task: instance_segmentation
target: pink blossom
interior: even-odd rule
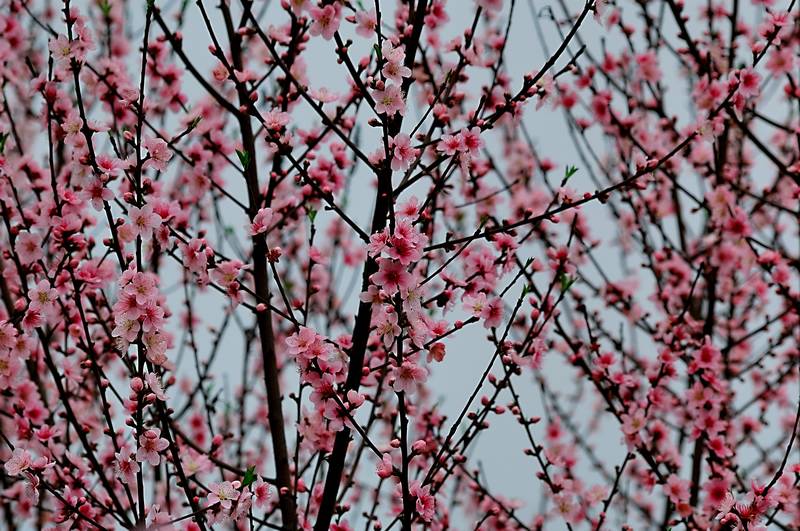
[[[229,481],[219,482],[220,483],[213,482],[209,484],[209,493],[207,499],[207,507],[219,503],[222,509],[229,510],[231,507],[233,502],[239,499],[238,487],[240,483],[237,481],[231,482]]]
[[[26,231],[19,234],[16,241],[15,250],[20,260],[23,265],[29,265],[43,258],[44,256],[41,237],[36,233]]]
[[[392,460],[390,454],[384,453],[382,459],[378,464],[376,471],[379,478],[385,479],[389,478],[393,473],[393,465]]]
[[[133,453],[127,448],[122,448],[119,453],[115,453],[115,475],[126,484],[135,484],[137,473],[139,472],[140,468],[134,457]]]
[[[326,40],[331,40],[338,29],[340,22],[340,4],[329,4],[321,8],[315,6],[310,8],[309,12],[312,23],[309,31],[312,36],[321,36]]]
[[[161,219],[159,215],[153,212],[153,208],[151,204],[146,204],[141,208],[133,206],[129,207],[128,214],[133,232],[134,236],[139,236],[145,239],[150,238],[153,232],[161,223]]]
[[[398,367],[394,367],[392,371],[392,388],[398,392],[404,392],[410,394],[414,394],[417,390],[418,386],[427,380],[427,370],[410,361],[405,361]]]
[[[411,140],[409,136],[405,134],[399,134],[389,140],[389,144],[392,149],[393,156],[391,162],[392,171],[407,170],[417,156],[418,150],[411,146]]]
[[[672,474],[668,478],[666,483],[663,488],[665,493],[673,503],[681,503],[687,501],[689,497],[689,492],[690,482]]]
[[[390,296],[396,293],[401,289],[410,289],[413,285],[413,277],[399,261],[388,259],[379,259],[379,271],[371,277],[372,282],[386,291]]]
[[[399,336],[401,332],[398,322],[397,314],[393,311],[387,311],[385,312],[379,312],[376,317],[376,328],[378,332],[383,338],[384,345],[387,349],[393,344],[395,337]]]
[[[114,195],[110,189],[106,187],[103,181],[98,177],[93,177],[90,183],[83,189],[83,197],[90,201],[94,209],[99,211],[104,208],[104,203],[113,199]]]
[[[389,118],[398,113],[403,116],[405,112],[405,106],[404,97],[399,86],[395,84],[389,84],[383,89],[375,89],[372,95],[375,101],[375,111],[380,114],[386,114]]]
[[[74,52],[73,45],[65,35],[59,34],[56,39],[51,39],[48,44],[48,47],[55,61],[60,64],[68,63],[75,56]]]
[[[437,145],[437,150],[448,156],[451,156],[465,149],[463,138],[460,134],[455,135],[442,135],[440,141]]]
[[[267,128],[273,131],[278,132],[284,128],[290,121],[290,116],[289,114],[278,109],[272,109],[264,114],[264,123]]]
[[[355,16],[356,22],[356,33],[365,38],[372,38],[374,35],[377,28],[377,14],[374,8],[367,11],[357,11]]]
[[[139,462],[147,462],[152,466],[158,466],[161,460],[160,453],[169,448],[169,442],[165,439],[160,437],[160,429],[156,428],[147,430],[138,438],[139,444],[136,454],[136,460]]]
[[[270,495],[270,486],[263,479],[259,478],[249,487],[255,499],[254,505],[258,508],[265,506],[269,499]]]
[[[20,448],[15,448],[11,458],[4,464],[4,468],[7,474],[13,477],[21,474],[30,468],[33,464],[33,459],[30,453],[26,449]]]
[[[148,153],[148,157],[143,166],[145,168],[153,167],[159,171],[165,171],[167,164],[173,156],[173,154],[166,142],[159,138],[146,138],[143,142],[144,147]]]
[[[739,82],[738,89],[739,93],[746,98],[756,97],[760,91],[760,85],[761,77],[751,68],[746,68],[738,71],[738,78]]]
[[[393,47],[389,41],[383,41],[382,54],[383,58],[386,62],[381,72],[384,77],[397,84],[401,84],[404,78],[410,77],[412,73],[410,69],[404,65],[405,57],[405,53],[402,47]]]
[[[435,516],[436,502],[435,497],[430,492],[430,485],[421,486],[420,481],[413,481],[409,486],[409,493],[416,498],[416,511],[425,522],[432,522]]]
[[[274,214],[272,209],[267,207],[268,208],[261,208],[254,217],[252,222],[248,227],[250,236],[254,236],[266,232],[270,227],[274,218]]]

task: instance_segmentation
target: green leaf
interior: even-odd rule
[[[578,167],[571,165],[570,165],[565,168],[565,173],[563,182],[565,183],[578,171]]]
[[[559,277],[560,284],[561,286],[561,290],[564,292],[568,291],[577,280],[577,277],[571,277],[562,273]]]
[[[237,149],[236,152],[239,159],[242,165],[245,170],[249,165],[251,160],[251,156],[249,152],[242,150]]]
[[[316,216],[318,212],[314,209],[313,208],[308,210],[307,215],[311,223],[314,223]]]
[[[202,121],[203,117],[201,116],[196,116],[189,125],[189,130],[192,130],[197,127],[198,124]]]
[[[242,487],[245,488],[252,484],[256,479],[255,466],[249,466],[246,471],[242,481]]]
[[[8,138],[8,133],[0,133],[0,155],[4,154],[5,145]]]
[[[102,12],[104,17],[109,17],[111,12],[112,7],[110,3],[107,0],[103,0],[105,1],[100,2],[99,6]]]

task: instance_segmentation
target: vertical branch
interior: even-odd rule
[[[263,233],[252,236],[253,277],[256,300],[266,302],[264,310],[255,312],[262,355],[263,372],[267,398],[268,418],[272,443],[283,528],[292,530],[297,528],[296,502],[292,487],[292,479],[286,439],[280,382],[270,304],[271,297],[268,276],[266,235]],[[254,133],[249,115],[245,111],[251,104],[246,88],[242,83],[235,83],[240,108],[236,115],[242,139],[242,149],[250,155],[244,170],[249,202],[248,214],[251,221],[260,208],[261,200]],[[234,30],[227,5],[223,2],[221,6],[225,20],[230,44],[233,67],[238,71],[243,71],[242,46],[241,36]]]

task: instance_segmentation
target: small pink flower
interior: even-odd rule
[[[401,133],[390,139],[389,145],[392,149],[393,157],[391,161],[391,168],[395,171],[404,170],[408,169],[417,156],[419,151],[411,146],[411,140],[409,136]]]
[[[97,156],[96,160],[99,170],[106,174],[111,176],[115,176],[119,174],[119,172],[122,167],[122,161],[114,157],[103,154]]]
[[[313,21],[309,31],[312,36],[321,36],[326,40],[331,40],[338,29],[340,24],[340,9],[339,4],[333,5],[329,4],[322,8],[314,6],[309,10],[310,18]]]
[[[73,45],[70,41],[67,36],[59,33],[58,37],[49,41],[48,47],[55,61],[60,64],[67,63],[74,57],[74,50]]]
[[[290,115],[277,109],[273,109],[264,114],[264,124],[267,129],[278,132],[284,128],[290,121]]]
[[[402,84],[403,78],[411,77],[412,71],[404,65],[405,57],[405,53],[402,47],[394,48],[390,41],[384,41],[382,49],[382,55],[386,63],[381,71],[384,77],[398,84]]]
[[[413,287],[413,277],[399,261],[388,259],[379,259],[379,271],[370,277],[374,284],[384,289],[388,294],[393,295],[402,289],[409,289]]]
[[[169,442],[165,439],[160,437],[160,429],[156,428],[152,428],[144,432],[139,438],[139,447],[136,454],[136,459],[139,463],[147,461],[152,466],[158,466],[161,460],[160,453],[168,448]]]
[[[398,319],[397,314],[393,311],[388,311],[384,312],[379,312],[376,318],[376,330],[383,338],[384,346],[388,349],[394,342],[395,337],[400,335],[401,330],[398,324]],[[390,307],[386,309],[392,309]]]
[[[376,472],[378,476],[383,479],[389,478],[393,473],[393,465],[391,457],[389,453],[384,453],[381,461],[376,468]]]
[[[4,464],[4,469],[9,476],[18,476],[30,468],[33,464],[33,459],[31,455],[27,450],[20,448],[15,448],[10,459]]]
[[[29,307],[22,319],[22,328],[29,332],[41,326],[45,323],[41,310],[37,308]]]
[[[104,207],[104,202],[110,201],[114,196],[113,191],[106,187],[103,181],[98,177],[93,177],[87,186],[83,189],[82,194],[83,197],[91,202],[93,208],[98,211],[102,210]]]
[[[254,236],[266,232],[270,227],[273,221],[274,213],[272,209],[267,207],[260,209],[254,217],[252,222],[248,227],[250,236]]]
[[[377,27],[377,14],[374,8],[368,11],[359,11],[355,14],[356,26],[356,33],[361,36],[366,38],[370,38],[374,37]]]
[[[444,155],[451,156],[459,152],[464,150],[464,146],[461,135],[443,135],[437,145],[437,151],[442,152]]]
[[[131,223],[131,227],[134,237],[139,236],[145,239],[149,238],[154,230],[161,225],[161,219],[159,215],[153,212],[153,208],[151,204],[146,204],[140,208],[133,206],[129,207],[128,214]]]
[[[677,504],[685,501],[689,499],[690,482],[681,478],[674,474],[673,474],[668,477],[666,484],[663,487],[664,492],[673,503]]]
[[[326,350],[322,337],[310,328],[301,326],[299,331],[286,339],[286,343],[289,348],[289,353],[296,357],[301,356],[310,359],[318,357],[326,353]]]
[[[737,76],[739,81],[738,90],[739,93],[746,98],[756,97],[760,91],[760,87],[761,77],[753,68],[749,67],[739,71]]]
[[[158,400],[164,401],[168,400],[160,380],[157,374],[148,371],[145,375],[145,381],[147,382],[148,386]]]
[[[134,458],[133,454],[129,448],[122,448],[120,452],[115,454],[115,475],[125,483],[132,484],[136,481],[136,476],[140,469],[139,465]]]
[[[226,481],[222,482],[209,484],[209,490],[207,507],[219,503],[221,507],[226,510],[230,509],[232,505],[232,502],[236,501],[239,497],[238,487],[240,483],[237,481],[232,482]]]
[[[483,145],[483,141],[480,137],[481,131],[479,127],[473,127],[469,129],[463,129],[459,134],[464,151],[468,151],[472,155],[477,155],[480,149]]]
[[[375,101],[375,111],[380,114],[386,114],[389,118],[398,113],[403,116],[405,112],[405,105],[403,95],[399,86],[395,84],[389,84],[382,90],[377,89],[373,91],[373,97]]]
[[[398,392],[405,392],[409,394],[414,394],[418,386],[427,380],[427,370],[406,359],[399,367],[393,367],[392,372],[393,379],[392,388]]]
[[[173,155],[165,141],[159,138],[148,138],[143,141],[143,145],[148,152],[149,157],[145,162],[143,166],[144,168],[153,167],[160,171],[165,171],[167,164]]]
[[[251,485],[250,489],[255,500],[254,505],[258,508],[263,507],[268,502],[270,495],[270,485],[260,478]]]
[[[435,510],[436,504],[435,497],[430,492],[430,484],[422,487],[419,481],[413,481],[409,487],[409,493],[416,498],[416,508],[417,512],[424,521],[428,522],[432,522],[435,515]]]
[[[24,265],[29,265],[43,258],[44,256],[41,237],[36,233],[26,231],[19,234],[16,239],[15,250],[19,257],[20,262]]]
[[[11,350],[6,352],[0,353],[0,391],[7,389],[15,382],[22,369],[22,362]]]

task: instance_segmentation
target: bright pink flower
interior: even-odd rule
[[[267,129],[278,132],[284,128],[290,121],[290,116],[289,114],[278,109],[272,109],[264,115],[264,124]]]
[[[443,135],[437,145],[437,150],[448,156],[451,156],[465,149],[462,137],[459,133],[455,135]]]
[[[254,217],[252,222],[248,227],[249,234],[252,236],[266,232],[270,227],[273,222],[274,216],[274,211],[268,207],[259,210]]]
[[[389,478],[393,473],[393,465],[391,457],[389,453],[384,453],[381,461],[377,464],[376,471],[379,478],[385,479]]]
[[[48,46],[53,58],[57,63],[62,64],[68,63],[74,56],[74,48],[68,37],[60,33],[56,38],[49,41]]]
[[[301,356],[310,359],[324,355],[327,351],[322,337],[310,328],[301,326],[298,332],[290,336],[286,339],[286,343],[289,348],[289,353],[296,357]]]
[[[134,457],[133,453],[127,448],[122,448],[119,453],[115,453],[115,475],[126,484],[135,484],[137,475],[140,469],[140,468]]]
[[[481,135],[481,131],[479,127],[473,127],[469,129],[464,129],[458,134],[461,138],[462,150],[469,152],[472,156],[479,154],[479,150],[483,146],[483,142],[480,136]]]
[[[377,89],[373,91],[373,97],[375,101],[375,111],[380,114],[386,114],[389,118],[398,113],[403,116],[405,112],[405,106],[404,97],[399,86],[395,84],[388,84],[383,90]]]
[[[758,96],[760,89],[761,76],[752,68],[746,68],[739,71],[737,76],[739,81],[738,90],[739,93],[746,98]]]
[[[269,499],[270,495],[270,485],[260,478],[259,477],[250,487],[250,488],[255,500],[254,505],[258,508],[265,506]]]
[[[153,212],[153,208],[151,204],[146,204],[141,208],[133,206],[129,207],[128,214],[131,224],[130,223],[134,236],[139,236],[145,239],[150,238],[153,232],[161,223],[161,219],[159,215]]]
[[[392,368],[392,388],[398,392],[404,392],[408,394],[414,394],[417,390],[418,386],[424,383],[427,379],[427,370],[411,361],[405,360],[400,366]]]
[[[88,185],[83,189],[83,197],[91,202],[93,208],[99,211],[104,208],[104,202],[107,202],[113,199],[114,196],[113,191],[106,187],[103,181],[98,177],[92,177],[92,178]]]
[[[165,171],[168,163],[172,157],[174,155],[165,141],[159,138],[148,138],[143,141],[143,146],[148,152],[148,157],[143,166],[145,168],[153,167],[159,171]]]
[[[209,484],[209,493],[207,499],[207,507],[219,503],[221,507],[226,510],[230,509],[234,501],[238,500],[239,496],[238,487],[240,483],[237,481],[231,482],[229,481],[219,482],[220,483],[213,482]]]
[[[33,459],[30,453],[26,449],[20,448],[15,448],[10,459],[4,464],[4,468],[7,474],[13,477],[21,474],[30,468],[33,464]]]
[[[339,27],[340,21],[340,4],[329,4],[321,8],[315,6],[310,8],[309,12],[312,23],[309,31],[312,36],[321,36],[326,40],[331,40]]]
[[[398,325],[398,319],[397,314],[393,311],[377,312],[376,319],[376,330],[383,338],[383,343],[386,348],[390,348],[396,337],[400,335],[401,329]]]
[[[409,486],[409,493],[416,498],[416,511],[425,522],[432,522],[435,515],[436,501],[434,496],[430,492],[430,484],[422,487],[419,481],[413,481]]]
[[[392,150],[393,156],[391,162],[391,167],[393,171],[406,170],[416,158],[419,151],[411,146],[411,140],[409,136],[401,133],[390,139],[389,145]]]
[[[404,65],[405,57],[405,53],[403,47],[393,47],[390,41],[383,41],[382,54],[383,58],[386,62],[381,72],[386,78],[395,83],[400,84],[403,82],[403,78],[410,77],[412,73],[410,69]]]
[[[663,486],[664,492],[671,501],[676,504],[684,502],[689,499],[690,482],[681,478],[674,474],[673,474],[668,477],[666,484]]]
[[[165,401],[167,400],[167,396],[164,391],[163,387],[157,373],[147,372],[145,375],[145,380],[148,386],[158,400]]]
[[[169,448],[169,442],[165,439],[160,437],[160,429],[156,428],[152,428],[144,432],[139,438],[139,447],[136,453],[136,460],[139,462],[147,462],[152,466],[158,466],[161,460],[160,453]]]
[[[386,291],[389,295],[393,295],[402,289],[408,289],[413,287],[413,277],[399,261],[388,259],[379,259],[379,271],[371,277],[372,282]]]

